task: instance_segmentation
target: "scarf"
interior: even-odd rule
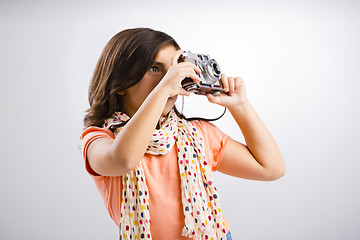
[[[182,203],[185,219],[185,225],[182,232],[182,236],[199,240],[206,239],[211,240],[226,239],[225,223],[221,211],[218,193],[211,177],[211,168],[208,163],[205,156],[203,139],[200,133],[192,123],[181,118],[172,110],[168,115],[160,118],[160,129],[155,129],[152,138],[146,151],[147,154],[164,155],[176,144],[178,155],[177,159],[180,171]],[[149,197],[149,193],[143,168],[140,160],[136,168],[122,177],[123,186],[119,229],[120,233],[119,240],[128,239],[152,239],[150,229]],[[104,127],[110,128],[111,126],[121,124],[129,120],[129,117],[120,112],[115,112],[112,117],[105,120]],[[120,132],[123,127],[115,129],[115,137]]]

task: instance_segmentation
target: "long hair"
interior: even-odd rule
[[[156,56],[161,48],[165,46],[172,45],[177,49],[181,49],[174,39],[165,33],[147,28],[135,28],[123,30],[112,37],[105,47],[97,63],[89,88],[89,102],[90,106],[84,119],[84,127],[95,126],[101,127],[105,119],[111,117],[114,112],[119,111],[123,111],[124,107],[121,97],[118,93],[134,85],[140,81],[154,61]]]

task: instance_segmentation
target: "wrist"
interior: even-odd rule
[[[243,113],[247,109],[252,107],[250,101],[247,99],[235,105],[228,107],[229,111],[233,113]]]
[[[167,86],[163,86],[161,83],[159,84],[153,89],[152,94],[153,94],[159,97],[165,99],[163,100],[167,100],[170,96],[171,97],[169,92],[166,87]]]
[[[172,85],[165,81],[161,81],[154,89],[153,91],[155,91],[157,95],[158,94],[159,94],[167,98],[172,97],[178,94],[174,94],[174,92],[178,91]]]

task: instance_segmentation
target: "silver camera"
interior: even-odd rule
[[[184,51],[180,57],[179,56],[178,62],[190,62],[194,64],[202,71],[198,74],[201,80],[199,84],[194,83],[191,78],[185,78],[182,82],[182,86],[185,90],[194,92],[195,94],[204,95],[208,93],[215,95],[219,95],[223,90],[221,86],[219,81],[221,77],[221,71],[219,66],[217,62],[213,59],[211,59],[209,55],[192,53],[188,51]]]

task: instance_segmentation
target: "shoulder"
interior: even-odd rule
[[[222,132],[216,125],[210,122],[206,121],[198,120],[200,121],[193,121],[191,122],[196,128],[198,130],[202,133],[205,139],[208,138],[213,139],[214,137],[217,138],[222,138],[226,136],[228,136]]]
[[[81,139],[84,140],[90,138],[94,136],[107,136],[113,138],[115,138],[115,136],[113,132],[107,128],[102,128],[95,126],[91,126],[87,128],[82,132]]]
[[[230,137],[221,131],[215,124],[205,121],[192,121],[192,122],[196,129],[200,132],[204,139],[205,147],[209,149],[211,152],[216,153],[223,150]]]
[[[90,165],[90,162],[88,161],[89,149],[91,153],[91,149],[90,144],[93,148],[96,144],[102,147],[101,144],[105,141],[100,141],[100,139],[108,141],[108,139],[114,139],[115,137],[114,133],[107,128],[102,128],[94,126],[90,127],[86,128],[83,132],[81,136],[81,144],[82,154],[85,161],[85,166],[87,171],[93,176],[100,176],[93,169]]]
[[[206,121],[201,120],[197,120],[195,121],[191,121],[191,122],[198,130],[203,131],[204,131],[209,128],[211,129],[215,128],[218,129],[214,124]]]
[[[230,137],[222,132],[215,124],[205,121],[200,121],[202,120],[198,121],[192,121],[192,123],[196,128],[202,135],[204,139],[205,150],[206,156],[208,161],[212,167],[212,171],[216,171],[219,166],[220,163],[224,153],[225,147]]]
[[[82,145],[83,153],[86,153],[86,151],[90,143],[91,143],[95,140],[101,138],[110,138],[115,139],[115,137],[114,133],[107,128],[102,128],[94,126],[93,126],[86,128],[83,132],[81,136],[81,141]]]

